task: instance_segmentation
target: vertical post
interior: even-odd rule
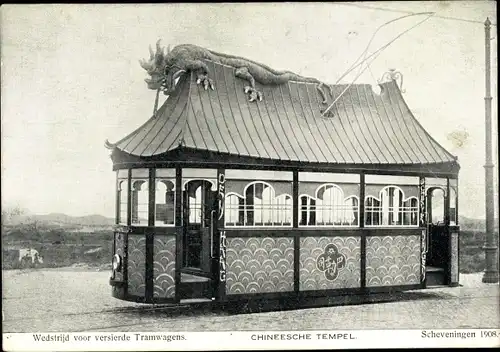
[[[175,193],[175,217],[176,239],[176,250],[175,279],[175,298],[176,302],[179,302],[181,298],[180,288],[181,280],[181,269],[183,265],[183,236],[182,211],[183,207],[182,200],[182,170],[180,166],[176,166]]]
[[[119,170],[117,170],[116,173],[116,177],[115,192],[116,196],[115,203],[115,224],[118,225],[120,224],[121,220],[120,218],[121,214],[120,204],[121,200],[121,195],[123,191],[120,182],[121,182],[119,178],[118,179]]]
[[[365,172],[360,173],[359,192],[359,202],[358,215],[359,227],[361,231],[361,246],[360,250],[361,254],[360,261],[360,285],[362,289],[366,289],[366,245],[367,239],[365,227],[365,203],[366,189]]]
[[[221,302],[225,301],[226,297],[226,254],[227,242],[225,228],[225,169],[221,168],[217,172],[217,205],[216,218],[214,219],[217,230],[217,236],[214,235],[215,248],[213,261],[212,272],[214,278],[215,290],[215,296],[218,301]]]
[[[155,194],[156,196],[155,171],[154,167],[149,169],[148,184],[148,227],[145,233],[146,238],[145,259],[145,298],[146,302],[153,302],[154,292],[154,232],[153,228],[155,221]]]
[[[450,179],[451,178],[447,177],[445,200],[445,224],[444,235],[446,239],[446,246],[447,250],[446,259],[445,283],[449,285],[451,282],[451,266],[452,256],[451,249],[452,233],[450,230],[450,200],[451,194]]]
[[[485,186],[486,226],[486,242],[483,248],[485,250],[486,266],[482,281],[486,283],[497,283],[499,279],[498,261],[497,260],[498,250],[496,238],[494,231],[494,197],[493,176],[492,149],[491,131],[492,127],[491,116],[491,103],[492,99],[491,95],[490,66],[490,40],[490,29],[491,23],[488,17],[485,22],[485,87],[486,93],[485,98],[485,133],[486,161],[484,166],[485,170]]]
[[[299,172],[296,170],[293,171],[293,176],[292,191],[293,195],[292,216],[292,223],[294,230],[294,290],[297,294],[300,290],[300,232],[296,230],[298,230],[299,221],[299,217],[301,213],[299,210],[300,205],[299,200]]]
[[[427,222],[427,218],[426,213],[428,206],[426,196],[427,198],[425,182],[425,177],[419,177],[419,216],[418,223],[419,221],[419,226],[422,230],[421,239],[421,283],[425,289],[426,281],[426,270],[427,246],[427,236],[429,236]]]
[[[128,169],[128,175],[127,194],[127,226],[131,226],[132,210],[132,169]]]

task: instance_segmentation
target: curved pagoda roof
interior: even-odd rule
[[[158,163],[182,159],[181,152],[189,153],[191,159],[197,154],[201,155],[199,160],[206,160],[211,155],[222,160],[223,165],[232,161],[226,157],[234,157],[234,162],[274,165],[316,165],[372,169],[392,165],[394,170],[421,170],[431,172],[457,173],[459,167],[456,159],[427,133],[412,114],[394,80],[381,84],[381,94],[376,94],[369,84],[352,84],[333,106],[328,117],[323,117],[321,112],[343,92],[347,85],[334,85],[328,104],[324,104],[315,84],[291,81],[283,85],[264,86],[256,82],[256,88],[263,93],[263,101],[249,102],[243,88],[248,83],[234,76],[234,67],[205,60],[210,70],[216,90],[206,90],[196,82],[196,73],[188,72],[182,76],[171,94],[153,117],[127,136],[112,145],[115,167],[119,164]]]

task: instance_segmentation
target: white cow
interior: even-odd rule
[[[35,249],[27,248],[29,249],[19,249],[19,262],[24,261],[22,260],[27,260],[31,259],[32,264],[39,263],[43,263],[43,259],[39,254],[39,252]]]

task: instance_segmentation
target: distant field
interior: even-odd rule
[[[48,268],[53,267],[61,267],[70,266],[76,264],[87,264],[91,266],[100,266],[111,262],[113,242],[112,244],[113,232],[107,231],[92,233],[67,233],[61,230],[53,230],[46,233],[38,233],[30,238],[29,234],[19,232],[6,236],[2,236],[2,269],[16,269],[35,266]],[[15,250],[21,248],[29,248],[36,249],[43,258],[43,264],[20,263]]]
[[[485,267],[485,256],[483,248],[485,242],[486,236],[485,232],[481,231],[472,231],[466,230],[460,232],[459,243],[459,264],[461,273],[472,273],[484,271]]]
[[[86,264],[90,266],[99,266],[111,263],[112,253],[112,242],[113,234],[110,230],[92,233],[69,233],[59,229],[45,232],[40,230],[34,235],[24,231],[14,231],[2,236],[2,269],[16,269],[33,265],[29,263],[20,264],[14,251],[6,251],[10,248],[35,248],[44,259],[44,263],[36,267],[63,267],[78,264]],[[485,267],[485,257],[483,247],[485,240],[485,233],[481,231],[467,231],[461,231],[460,238],[460,272],[465,273],[472,273],[484,271]]]

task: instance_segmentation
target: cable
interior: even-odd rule
[[[370,45],[378,31],[384,27],[385,26],[389,24],[408,17],[412,17],[414,16],[427,14],[431,16],[435,13],[433,12],[424,12],[420,13],[417,13],[400,17],[397,18],[389,21],[385,23],[378,27],[376,31],[374,32],[365,49],[361,54],[354,62],[352,66],[337,80],[335,84],[336,84],[357,66],[358,65],[354,66],[363,55],[367,56],[366,55]]]
[[[361,62],[351,66],[337,81],[336,84],[344,77],[349,73],[355,68],[361,65],[366,61],[373,56],[375,56],[372,61],[376,59],[380,55],[382,51],[402,36],[411,30],[432,17],[436,13],[430,12],[432,13],[426,12],[428,13],[422,13],[409,15],[397,18],[381,25],[375,32],[363,53],[358,58],[355,62],[359,61],[359,59],[364,53],[365,57]],[[420,15],[422,14],[430,14],[426,18],[404,31],[397,36],[386,44],[367,57],[366,58],[366,53],[376,33],[384,26],[388,24],[396,21],[400,19],[412,16]],[[322,117],[325,117],[326,114],[333,106],[343,95],[355,82],[363,72],[367,69],[369,65],[359,72],[353,80],[342,92],[326,110],[322,113]]]
[[[349,3],[339,3],[339,5],[351,6],[361,8],[391,12],[411,14],[415,12],[409,11],[392,9],[388,8],[382,8],[373,6],[361,5]],[[440,18],[442,19],[460,21],[464,22],[475,23],[484,24],[484,22],[473,20],[447,16],[441,16],[437,15],[436,18]],[[496,24],[492,23],[491,26],[496,26]]]

